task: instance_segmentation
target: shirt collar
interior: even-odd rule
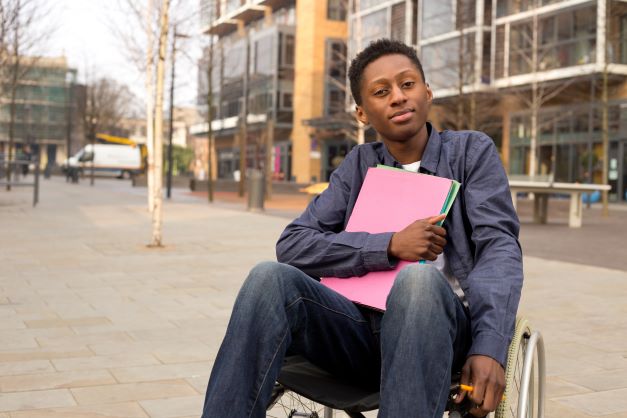
[[[430,122],[426,122],[427,129],[430,134],[421,160],[420,171],[426,171],[430,173],[436,173],[436,171],[440,156],[441,140],[440,136],[436,129],[435,130]],[[381,143],[382,145],[381,149],[384,165],[400,168],[402,168],[402,166],[392,155],[388,150],[384,143]]]
[[[420,167],[421,171],[425,170],[433,174],[437,173],[436,172],[440,157],[441,146],[442,142],[439,134],[435,128],[428,122],[427,123],[428,132],[430,132],[429,138],[422,157]]]

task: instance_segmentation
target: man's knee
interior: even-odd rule
[[[413,264],[404,268],[399,272],[389,295],[387,303],[389,308],[395,306],[400,306],[420,308],[424,308],[425,304],[440,303],[444,300],[451,299],[450,295],[451,291],[448,284],[442,274],[433,265],[427,264]]]
[[[268,261],[257,264],[250,272],[240,291],[240,297],[258,299],[268,298],[276,301],[281,295],[286,293],[285,290],[295,285],[295,268],[291,266],[275,262]]]

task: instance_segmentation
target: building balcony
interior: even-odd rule
[[[290,6],[288,5],[294,4],[294,0],[254,0],[253,3],[257,5],[262,6],[270,7],[273,11],[283,7]]]
[[[248,4],[235,11],[232,17],[234,19],[240,20],[246,25],[253,21],[258,20],[264,17],[267,13],[271,13],[271,8],[267,6]]]
[[[208,27],[203,31],[207,34],[224,36],[238,29],[240,25],[247,25],[254,21],[261,19],[270,14],[276,8],[273,6],[281,7],[282,3],[289,4],[290,1],[279,2],[275,1],[268,4],[263,1],[250,1],[238,8],[227,13],[210,23]]]
[[[237,30],[240,24],[239,20],[228,18],[220,18],[212,23],[209,27],[204,30],[205,33],[209,35],[216,35],[222,37]]]

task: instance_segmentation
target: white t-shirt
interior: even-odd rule
[[[446,278],[448,282],[452,289],[462,301],[465,305],[466,303],[465,296],[458,279],[454,275],[451,270],[446,258],[444,252],[439,255],[435,261],[427,261],[428,264],[433,264]],[[417,173],[419,169],[421,160],[416,162],[402,165],[403,169]]]

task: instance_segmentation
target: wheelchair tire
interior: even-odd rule
[[[505,376],[506,387],[505,388],[504,399],[499,405],[495,414],[495,418],[519,418],[518,403],[520,396],[520,391],[523,384],[523,371],[525,356],[527,351],[529,338],[531,334],[531,329],[527,320],[523,318],[517,319],[515,331],[509,348]],[[529,388],[530,395],[528,399],[527,418],[532,418],[534,409],[533,406],[533,381],[534,377],[532,372]]]
[[[324,406],[316,403],[294,392],[288,390],[277,384],[274,389],[271,404],[267,407],[266,418],[324,418]]]

